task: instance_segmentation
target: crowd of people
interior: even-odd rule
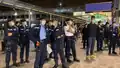
[[[91,20],[90,24],[85,24],[83,29],[82,32],[83,47],[83,49],[86,49],[86,58],[87,60],[94,59],[96,58],[95,51],[95,49],[96,49],[97,49],[97,53],[98,52],[104,51],[103,50],[108,48],[108,55],[117,55],[117,53],[115,49],[120,46],[119,42],[120,44],[120,28],[118,24],[118,23],[113,22],[111,25],[109,22],[105,22],[107,23],[105,24],[104,25],[102,21],[98,21],[98,22],[96,25],[95,18],[93,15],[91,18]],[[97,41],[97,47],[98,48],[95,48],[95,46],[95,42]]]
[[[36,56],[35,57],[34,68],[43,68],[45,61],[53,57],[55,64],[53,68],[58,68],[58,55],[59,53],[62,64],[62,68],[69,68],[69,66],[65,63],[72,63],[73,61],[78,62],[80,62],[76,55],[76,49],[75,44],[76,38],[79,33],[78,32],[80,31],[76,31],[76,27],[74,23],[71,19],[67,19],[62,25],[60,21],[55,20],[51,20],[47,21],[45,18],[41,18],[35,25],[31,26],[29,26],[28,22],[26,20],[22,20],[18,22],[17,22],[14,20],[9,20],[6,27],[4,32],[5,32],[4,42],[5,44],[5,52],[6,56],[5,58],[6,64],[6,68],[10,68],[10,58],[12,53],[13,66],[19,67],[21,63],[22,64],[31,62],[29,60],[30,44],[30,40],[34,43],[35,47]],[[17,61],[17,50],[19,44],[20,50],[20,63],[19,65],[16,61]],[[48,52],[47,49],[47,44],[51,44],[50,49],[51,47],[52,51],[49,55],[49,57],[47,57]],[[71,61],[71,57],[72,55],[73,59]],[[63,26],[63,24],[64,24],[66,25]],[[25,60],[24,58],[25,56]]]
[[[91,16],[91,20],[89,24],[85,24],[83,30],[82,28],[82,32],[81,29],[78,25],[75,25],[74,21],[70,19],[65,19],[67,20],[63,23],[60,22],[56,20],[49,20],[49,21],[44,18],[39,19],[35,25],[30,26],[26,20],[21,20],[18,22],[17,22],[14,20],[9,20],[7,24],[6,23],[6,27],[4,30],[5,38],[4,36],[5,49],[5,53],[6,55],[5,60],[6,64],[6,68],[10,68],[10,58],[12,53],[13,66],[21,66],[16,62],[17,60],[17,49],[19,44],[20,50],[20,64],[28,63],[30,62],[29,60],[30,44],[30,40],[34,43],[36,55],[35,57],[34,68],[43,68],[44,63],[50,59],[51,58],[53,58],[55,63],[56,64],[52,67],[54,68],[58,68],[59,64],[58,63],[58,53],[60,56],[61,61],[62,65],[62,68],[68,68],[70,67],[66,64],[69,63],[76,62],[80,62],[80,61],[77,57],[76,52],[75,41],[76,43],[76,38],[78,38],[80,34],[80,30],[81,31],[82,35],[83,47],[83,49],[86,49],[86,60],[92,60],[96,58],[95,51],[95,43],[97,40],[97,52],[101,52],[102,51],[106,48],[108,48],[108,54],[111,55],[117,55],[117,52],[115,51],[116,47],[116,45],[120,46],[120,38],[119,40],[120,34],[120,28],[114,21],[111,25],[108,21],[105,25],[101,22],[103,21],[98,21],[98,23],[96,24],[94,16]],[[49,43],[52,51],[50,53],[47,49]],[[49,56],[48,57],[48,52],[49,54]],[[105,43],[105,47],[104,45]],[[25,60],[24,58],[25,56]]]

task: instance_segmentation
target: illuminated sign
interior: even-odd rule
[[[112,6],[112,2],[105,2],[103,3],[98,3],[86,4],[86,12],[90,12],[99,11],[110,11]]]

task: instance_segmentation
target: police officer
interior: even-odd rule
[[[20,49],[21,47],[20,52],[21,50],[20,55],[20,59],[21,63],[24,63],[24,58],[23,60],[24,54],[24,48],[26,50],[25,57],[26,55],[25,60],[25,62],[29,63],[29,59],[28,61],[29,57],[29,47],[30,49],[29,44],[29,28],[26,21],[24,20],[22,20],[22,26],[19,27],[20,39]]]
[[[75,45],[75,30],[74,25],[72,20],[68,19],[67,22],[67,27],[66,25],[64,29],[67,42],[66,45],[66,54],[67,60],[70,64],[72,61],[71,59],[70,61],[70,51],[72,51],[73,59],[73,61],[79,62],[81,61],[77,59]]]
[[[5,57],[6,63],[6,68],[9,68],[10,58],[12,52],[13,67],[14,66],[20,66],[16,63],[17,57],[17,45],[18,41],[19,31],[17,27],[15,25],[15,21],[12,20],[8,22],[8,27],[6,31],[5,32],[6,48],[6,59]]]
[[[115,49],[117,42],[118,32],[118,28],[116,26],[115,22],[113,22],[112,25],[111,24],[109,31],[110,29],[109,35],[110,33],[109,37],[110,41],[109,50],[109,54],[108,52],[109,55],[114,54],[116,55],[117,53],[116,54]],[[112,49],[112,50],[111,51],[111,49]]]
[[[103,44],[104,34],[104,30],[102,26],[102,22],[100,20],[98,23],[97,35],[96,39],[97,37],[97,51],[102,51],[103,50],[102,47],[103,49]]]
[[[43,17],[40,21],[40,23],[39,27],[36,27],[36,31],[32,31],[31,33],[36,33],[32,35],[34,36],[30,36],[32,37],[31,40],[36,43],[36,56],[34,66],[34,68],[43,68],[43,64],[44,64],[46,58],[47,46],[48,38],[47,40],[48,36],[48,30],[45,25],[46,23],[46,21]],[[39,31],[38,32],[38,33],[35,32]]]
[[[35,38],[37,40],[39,40],[39,36],[38,38],[39,34],[39,29],[40,25],[39,21],[36,21],[36,24],[30,28],[30,32],[32,36],[30,37],[35,37],[31,39],[33,40]],[[35,48],[35,52],[36,50],[36,42],[33,41]]]
[[[68,68],[66,64],[64,53],[63,49],[64,47],[64,32],[60,26],[58,25],[58,21],[54,20],[53,22],[54,30],[54,36],[53,34],[54,38],[53,36],[54,40],[53,44],[54,42],[53,48],[54,56],[55,64],[53,68],[58,68],[58,55],[59,53],[62,63],[62,68]]]

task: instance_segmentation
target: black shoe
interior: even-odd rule
[[[76,62],[80,62],[80,60],[76,59],[73,60]]]
[[[111,55],[111,52],[109,52],[108,55]]]
[[[117,55],[117,53],[116,52],[112,52],[112,54]]]
[[[27,63],[30,63],[30,61],[28,60],[24,61]]]
[[[103,49],[100,49],[100,51],[103,51]]]
[[[70,55],[71,56],[72,56],[71,52]]]
[[[20,61],[21,64],[25,63],[23,62],[25,61]]]
[[[72,60],[68,59],[67,60],[68,63],[72,63]]]
[[[14,63],[13,66],[19,67],[20,65],[21,64]]]
[[[63,64],[62,68],[70,68],[68,66],[64,65]]]
[[[8,66],[4,67],[7,68],[11,68]]]
[[[54,65],[54,67],[52,68],[58,68],[58,65]]]
[[[46,62],[50,61],[50,58],[46,58],[45,61]]]

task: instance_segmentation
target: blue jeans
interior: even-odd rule
[[[96,37],[89,37],[88,39],[88,43],[86,51],[86,55],[88,56],[89,55],[93,55],[94,48],[95,44]]]

